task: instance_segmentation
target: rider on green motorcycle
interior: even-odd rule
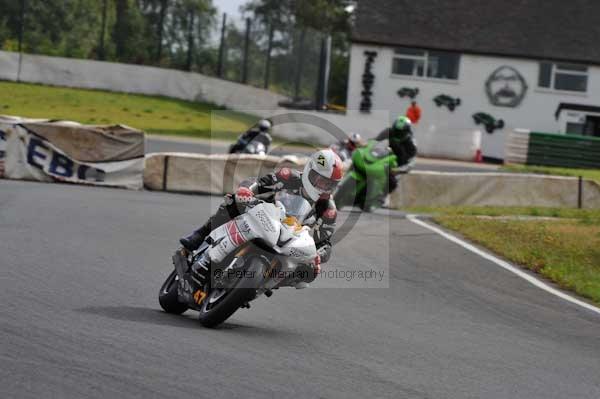
[[[384,130],[376,137],[377,141],[389,140],[389,144],[397,158],[397,162],[399,167],[411,166],[417,154],[417,149],[412,130],[412,124],[409,118],[405,116],[401,116],[396,119],[391,127]],[[389,192],[394,191],[398,184],[396,177],[393,173],[389,173]]]

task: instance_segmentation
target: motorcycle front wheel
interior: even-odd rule
[[[159,293],[159,302],[164,311],[168,313],[175,314],[181,314],[187,310],[188,306],[178,300],[178,278],[177,274],[174,269],[167,278],[161,287]]]
[[[199,312],[199,320],[202,325],[210,328],[215,327],[222,323],[235,313],[239,308],[247,302],[255,298],[256,292],[263,280],[266,269],[266,263],[260,258],[254,257],[248,260],[249,265],[231,288],[223,289],[213,289],[201,304]]]

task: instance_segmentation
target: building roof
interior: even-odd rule
[[[468,53],[519,57],[600,64],[600,0],[594,0],[385,0],[359,0],[356,12],[356,20],[352,38],[353,42],[458,51]]]
[[[596,113],[600,113],[600,106],[580,104],[574,103],[560,103],[555,113],[555,118],[558,119],[562,110],[570,110],[588,112]]]

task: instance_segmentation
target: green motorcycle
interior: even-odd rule
[[[388,146],[383,142],[378,142],[371,139],[365,147],[357,148],[352,155],[352,166],[346,174],[339,186],[334,196],[334,199],[338,208],[345,206],[358,206],[364,211],[369,212],[381,206],[388,192],[388,187],[389,181],[388,174],[392,171],[398,170],[397,158]]]

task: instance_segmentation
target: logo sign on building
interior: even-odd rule
[[[360,108],[361,112],[368,113],[371,111],[372,105],[371,97],[373,93],[371,89],[372,89],[375,80],[375,76],[372,72],[372,68],[374,61],[377,56],[377,52],[373,51],[365,51],[364,53],[366,58],[365,61],[365,68],[362,77],[363,91],[361,92],[362,100],[360,104]]]
[[[508,66],[501,66],[493,72],[487,80],[485,85],[487,95],[491,103],[496,106],[517,108],[522,102],[528,89],[528,85],[522,75],[515,68]]]

